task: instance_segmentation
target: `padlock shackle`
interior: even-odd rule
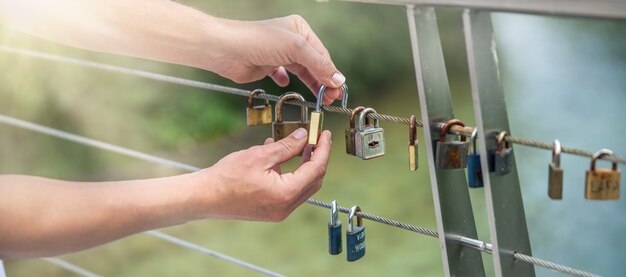
[[[552,162],[556,167],[560,167],[560,157],[562,150],[561,144],[560,144],[559,140],[555,140],[553,144],[554,146],[553,150],[552,151]]]
[[[409,119],[409,145],[414,147],[417,136],[417,131],[416,126],[417,124],[415,115],[411,115]]]
[[[353,230],[353,218],[356,216],[357,218],[357,227],[359,227],[363,226],[362,219],[361,217],[356,215],[356,213],[357,212],[361,212],[361,208],[357,205],[351,208],[348,217],[348,232],[352,232]]]
[[[440,131],[440,136],[439,140],[440,142],[444,142],[446,141],[446,137],[448,133],[449,128],[450,128],[455,125],[458,125],[462,127],[465,127],[465,125],[461,120],[457,119],[451,119],[444,124]],[[465,135],[461,135],[461,141],[466,141],[466,137]]]
[[[261,93],[265,93],[265,91],[261,89],[256,89],[252,91],[250,96],[249,97],[248,101],[249,105],[249,108],[253,109],[253,99],[257,94]],[[269,106],[269,100],[267,99],[265,99],[265,106]]]
[[[360,113],[359,118],[358,129],[361,130],[363,130],[365,125],[364,124],[365,119],[368,113],[378,113],[372,108],[366,108]],[[375,128],[379,128],[379,123],[378,119],[374,119],[374,126]]]
[[[336,225],[338,221],[338,213],[339,213],[337,201],[336,200],[332,200],[334,201],[331,201],[331,207],[330,211],[331,215],[330,224],[332,226]]]
[[[323,104],[323,97],[325,93],[325,91],[327,87],[325,85],[321,85],[318,91],[315,111],[317,112],[321,112]],[[341,107],[347,109],[348,97],[348,87],[345,83],[341,86],[340,90],[342,94],[342,96]]]
[[[601,158],[605,156],[612,156],[614,155],[613,151],[612,151],[608,149],[602,149],[592,155],[591,166],[590,170],[594,172],[596,168],[595,164],[597,159]],[[612,170],[614,170],[614,171],[618,169],[617,164],[616,162],[612,162]]]
[[[348,86],[344,83],[343,85],[342,83],[341,89],[340,89],[342,93],[342,100],[341,105],[343,108],[347,108],[348,98]]]
[[[471,139],[473,153],[471,154],[477,154],[477,152],[476,141],[478,132],[478,128],[474,128],[470,137],[470,141]]]
[[[276,121],[274,122],[279,123],[283,123],[283,119],[282,110],[284,103],[288,100],[299,100],[305,102],[305,100],[303,96],[295,92],[287,92],[280,96],[275,108]],[[300,122],[305,123],[308,121],[308,109],[305,105],[301,105],[301,118]]]
[[[354,108],[350,116],[350,125],[349,125],[352,129],[356,128],[356,116],[366,108],[363,106],[359,106],[355,108]],[[368,117],[368,121],[369,123],[369,119]]]
[[[510,143],[504,139],[509,135],[507,131],[503,131],[499,133],[497,137],[497,152],[501,152],[503,149],[503,144],[504,144],[506,149],[510,149],[511,147]]]

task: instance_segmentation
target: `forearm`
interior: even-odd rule
[[[131,1],[121,0],[60,0],[56,1],[38,0],[0,0],[0,22],[25,32],[57,42],[86,49],[199,67],[211,70],[215,66],[207,64],[212,60],[210,56],[213,51],[223,30],[220,25],[228,21],[212,17],[194,9],[168,0],[135,0]]]
[[[87,183],[69,182],[36,177],[15,175],[0,175],[0,243],[0,258],[22,258],[58,255],[92,247],[136,233],[152,229],[179,224],[198,218],[196,195],[197,178],[193,173],[171,177],[153,179],[115,182]],[[204,201],[205,208],[209,208],[208,201]]]

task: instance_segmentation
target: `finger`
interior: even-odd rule
[[[279,174],[281,174],[281,164],[277,164],[271,168],[269,168]],[[274,143],[274,139],[270,137],[265,140],[264,145],[268,145],[269,144]]]
[[[313,152],[309,161],[302,163],[300,167],[296,169],[291,177],[291,183],[300,184],[306,184],[301,191],[306,191],[307,187],[322,179],[325,173],[328,163],[331,147],[331,133],[325,129],[322,133],[318,142],[317,146]]]
[[[299,128],[287,137],[281,140],[272,143],[267,145],[262,146],[264,149],[263,155],[267,156],[266,162],[266,166],[273,167],[278,164],[280,164],[292,158],[302,152],[303,149],[307,142],[307,131],[303,128]]]
[[[283,66],[279,66],[279,67],[275,69],[273,73],[270,76],[275,83],[282,87],[288,86],[289,82],[289,77],[286,70]]]
[[[321,85],[321,83],[317,80],[315,78],[310,71],[301,65],[297,64],[287,65],[286,68],[304,82],[311,91],[317,96],[318,91]],[[334,100],[339,99],[340,95],[340,90],[335,88],[326,88],[324,95],[323,104],[330,105]]]
[[[345,82],[345,78],[336,68],[330,57],[320,54],[310,43],[306,42],[307,43],[296,43],[292,49],[288,54],[294,62],[300,64],[309,70],[315,78],[328,87],[334,88],[338,88]]]

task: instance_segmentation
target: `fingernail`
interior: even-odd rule
[[[343,75],[339,73],[335,73],[332,77],[332,81],[334,84],[334,85],[338,87],[344,84],[346,79]]]
[[[299,140],[305,138],[307,136],[307,132],[306,129],[302,128],[300,128],[298,129],[292,133],[292,136],[297,139]]]

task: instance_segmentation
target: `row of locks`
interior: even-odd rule
[[[318,95],[315,111],[311,112],[311,120],[308,119],[308,109],[305,105],[301,107],[301,117],[299,121],[283,121],[282,109],[286,101],[295,100],[306,101],[299,93],[289,92],[280,96],[275,108],[276,120],[272,122],[272,109],[267,99],[264,105],[254,106],[252,102],[254,96],[265,91],[255,89],[249,98],[249,105],[247,109],[247,126],[266,124],[272,124],[273,139],[279,140],[284,138],[299,128],[306,128],[309,134],[308,144],[316,145],[322,129],[323,120],[322,101],[326,87],[321,85]],[[456,140],[447,139],[451,127],[458,126],[465,127],[464,123],[456,118],[448,121],[441,127],[435,153],[435,165],[437,169],[466,169],[469,188],[476,188],[483,187],[483,180],[480,155],[476,150],[477,129],[474,129],[469,142],[464,134]],[[351,113],[349,126],[345,131],[346,153],[365,160],[383,156],[385,152],[384,130],[380,127],[377,119],[372,123],[367,115],[377,113],[373,108],[357,107]],[[611,168],[596,168],[595,164],[597,159],[614,154],[609,150],[603,149],[593,155],[590,169],[586,172],[585,191],[585,199],[608,200],[619,199],[621,174],[615,162]],[[489,150],[487,160],[488,170],[498,176],[507,175],[511,170],[511,165],[513,150],[510,143],[507,139],[509,135],[505,130],[495,136],[497,147],[493,150]],[[561,147],[559,142],[555,140],[552,161],[549,166],[548,189],[548,196],[553,199],[562,199],[563,181],[563,170],[560,166],[560,159]],[[409,169],[413,171],[417,170],[418,144],[416,132],[417,121],[413,114],[409,121]],[[343,96],[342,107],[347,108],[348,89],[345,84],[341,87]]]

